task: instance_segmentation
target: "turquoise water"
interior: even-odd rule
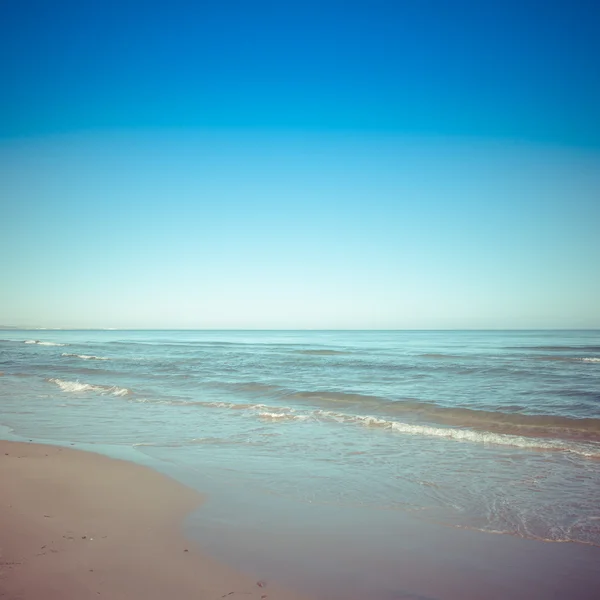
[[[225,497],[233,490],[253,499],[227,513],[226,503],[213,506],[214,521],[205,530],[256,522],[268,529],[270,520],[259,516],[276,501],[340,511],[360,509],[367,528],[370,516],[402,513],[420,521],[539,540],[600,546],[600,331],[429,332],[74,331],[0,331],[0,422],[22,438],[97,446],[105,452],[149,462],[203,490]]]

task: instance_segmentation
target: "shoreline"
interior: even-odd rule
[[[165,600],[170,597],[179,600],[255,599],[260,600],[363,600],[370,597],[379,600],[466,600],[491,599],[540,600],[559,595],[579,600],[594,600],[600,579],[595,567],[600,549],[569,544],[553,544],[501,535],[486,535],[478,531],[449,528],[400,515],[392,528],[387,520],[369,522],[374,536],[361,539],[362,549],[345,547],[345,567],[339,571],[329,558],[339,553],[347,523],[339,507],[328,511],[327,518],[341,517],[336,534],[304,536],[303,523],[314,521],[316,514],[299,511],[285,527],[278,527],[277,539],[263,535],[258,537],[238,526],[218,533],[222,548],[214,548],[215,534],[196,510],[205,501],[202,493],[149,466],[87,450],[33,442],[0,440],[0,599],[5,600],[89,600],[93,598]],[[370,549],[387,558],[364,563]],[[259,560],[240,560],[231,549],[255,556]],[[307,551],[321,566],[306,560]],[[204,521],[203,528],[194,527],[194,521]],[[400,547],[392,541],[400,535]]]
[[[202,495],[169,477],[144,466],[90,452],[57,446],[0,440],[0,597],[11,600],[81,600],[96,598],[111,598],[161,600],[170,597],[180,600],[214,600],[221,598],[300,600],[305,597],[234,569],[207,556],[195,543],[184,536],[182,524],[185,517],[202,504]]]

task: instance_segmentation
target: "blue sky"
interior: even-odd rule
[[[0,151],[1,253],[0,324],[66,327],[346,328],[600,327],[600,113],[599,40],[594,30],[600,11],[594,2],[260,2],[8,2],[0,6]]]

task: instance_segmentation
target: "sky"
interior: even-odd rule
[[[0,324],[52,327],[313,329],[536,328],[600,328],[600,39],[596,34],[600,8],[597,2],[469,1],[289,1],[147,2],[3,0],[0,13]]]

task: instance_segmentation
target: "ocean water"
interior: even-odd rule
[[[400,514],[421,522],[543,541],[600,546],[600,331],[263,331],[6,331],[0,331],[0,422],[13,435],[35,440],[83,445],[157,465],[163,470],[221,498],[245,496],[245,508],[228,511],[226,502],[212,504],[213,523],[202,525],[204,533],[244,526],[268,530],[267,509],[277,521],[277,502],[302,507],[322,507],[322,515],[360,510],[362,528]],[[304,527],[323,527],[314,517]]]

